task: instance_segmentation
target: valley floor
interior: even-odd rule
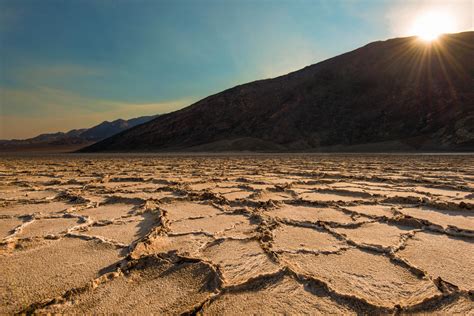
[[[405,313],[474,314],[474,155],[202,155],[90,155],[60,154],[44,156],[1,156],[0,162],[0,313],[38,312],[50,313],[271,314],[310,314]]]

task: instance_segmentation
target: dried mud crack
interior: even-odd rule
[[[0,313],[126,313],[195,314],[400,314],[432,313],[447,314],[474,314],[474,255],[474,159],[470,156],[342,156],[295,155],[223,156],[93,156],[58,155],[46,158],[32,157],[2,157],[0,161],[0,275]]]

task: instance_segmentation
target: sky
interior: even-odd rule
[[[48,132],[65,131],[76,128],[90,127],[103,121],[170,112],[191,104],[207,96],[246,82],[279,76],[362,46],[373,41],[411,35],[411,26],[421,13],[434,9],[451,14],[456,24],[452,31],[472,30],[473,26],[474,0],[238,0],[0,0],[0,139],[25,138]]]

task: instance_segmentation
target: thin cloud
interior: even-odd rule
[[[86,79],[92,77],[106,76],[107,72],[103,69],[74,64],[54,64],[52,65],[30,65],[19,68],[15,68],[4,74],[4,77],[13,80],[22,86],[35,86],[39,87],[50,86],[55,86],[58,82],[69,81],[79,78]]]
[[[146,115],[160,114],[174,111],[192,103],[194,100],[190,98],[166,101],[143,103],[120,102],[111,100],[91,98],[79,95],[69,91],[44,87],[33,89],[20,89],[0,88],[0,132],[0,139],[23,138],[32,137],[40,133],[45,133],[61,131],[66,131],[77,128],[90,127],[103,121],[121,118],[126,119]]]

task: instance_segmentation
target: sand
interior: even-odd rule
[[[251,314],[413,314],[424,313],[473,315],[474,217],[474,156],[448,155],[120,155],[57,155],[43,156],[0,156],[0,313],[115,313],[232,315]]]

